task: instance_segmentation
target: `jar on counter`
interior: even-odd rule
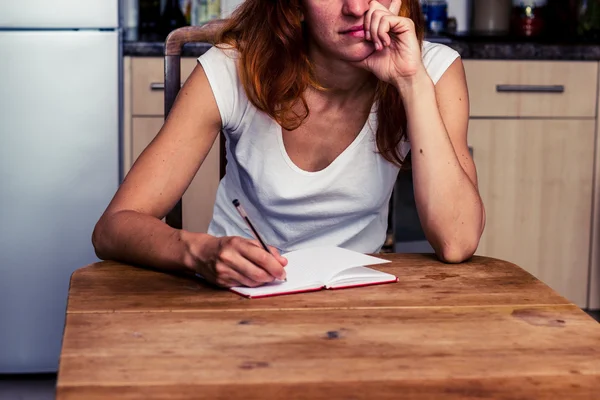
[[[505,35],[509,33],[510,28],[512,0],[475,0],[472,5],[472,21],[471,28],[472,32],[481,35]]]
[[[421,2],[425,21],[426,31],[433,33],[439,33],[445,31],[448,17],[447,10],[448,5],[446,0],[425,0]]]
[[[545,25],[545,17],[547,0],[513,0],[513,3],[511,19],[511,29],[513,33],[519,36],[533,37],[538,36],[543,32]]]

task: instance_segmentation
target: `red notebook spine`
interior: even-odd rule
[[[361,287],[378,285],[398,282],[399,278],[397,277],[393,277],[395,278],[385,281],[370,283],[355,284],[351,285],[331,287],[323,286],[314,288],[298,290],[283,292],[279,292],[254,296],[246,294],[239,292],[232,288],[229,289],[229,290],[246,298],[254,299],[272,297],[293,294],[311,292],[323,290],[325,289],[330,290],[339,290],[344,289]]]
[[[253,296],[239,292],[231,288],[229,290],[244,297],[253,299],[271,297],[293,294],[311,292],[323,290],[325,289],[325,286],[315,288],[298,290],[293,291],[281,292],[279,292],[261,295],[257,295]]]

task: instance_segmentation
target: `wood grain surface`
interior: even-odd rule
[[[390,259],[390,263],[370,267],[397,275],[400,281],[393,284],[333,291],[326,291],[249,300],[231,292],[206,285],[202,282],[111,262],[98,263],[78,270],[72,276],[67,312],[114,312],[214,310],[237,309],[257,309],[335,308],[498,305],[569,304],[568,300],[558,295],[547,286],[516,265],[502,261],[483,257],[474,257],[470,262],[454,265],[441,263],[432,256],[415,254],[377,254],[380,258]]]
[[[575,306],[434,308],[347,310],[298,310],[266,312],[97,313],[68,315],[58,388],[60,399],[101,397],[150,398],[299,398],[326,399],[335,394],[335,398],[392,398],[406,391],[414,393],[409,398],[423,398],[424,393],[435,398],[536,398],[579,398],[596,393],[600,382],[600,329]]]
[[[57,384],[57,399],[328,399],[333,398],[356,399],[593,399],[600,386],[600,324],[517,265],[480,256],[459,265],[442,264],[430,255],[379,255],[393,262],[374,267],[400,276],[399,283],[335,291],[325,291],[252,300],[185,278],[112,262],[97,263],[76,271],[72,276]]]

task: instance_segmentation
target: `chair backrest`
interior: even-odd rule
[[[166,119],[181,88],[181,76],[180,72],[181,56],[184,45],[188,43],[205,43],[214,44],[217,34],[226,21],[221,19],[212,21],[200,26],[189,26],[176,29],[169,34],[165,41],[165,62],[164,93],[165,119]],[[182,229],[182,199],[180,199],[172,210],[166,215],[166,223],[172,227]],[[220,178],[224,177],[226,160],[225,153],[225,141],[224,136],[221,132],[220,137]]]

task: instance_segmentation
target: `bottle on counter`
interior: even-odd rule
[[[542,34],[545,27],[545,19],[547,0],[513,0],[511,26],[513,33],[519,36],[534,37],[539,36]]]
[[[180,6],[180,8],[186,19],[189,26],[191,23],[191,12],[193,0],[179,0]]]
[[[162,37],[166,38],[170,32],[180,27],[189,25],[181,9],[179,0],[168,0],[165,5],[164,9],[161,15],[159,26],[159,31]]]
[[[138,27],[139,21],[139,4],[137,0],[121,0],[120,5],[121,20],[121,24],[123,31],[123,40],[128,41],[137,41],[139,37],[138,33],[139,33]]]
[[[138,17],[139,21],[139,38],[143,40],[156,40],[159,38],[158,31],[161,13],[161,5],[160,0],[139,0],[139,13]]]

